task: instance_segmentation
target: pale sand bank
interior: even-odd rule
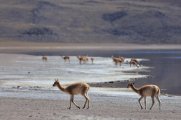
[[[3,120],[149,120],[180,120],[181,118],[181,97],[176,96],[172,97],[161,96],[162,106],[162,110],[160,111],[158,110],[157,101],[156,104],[151,111],[149,110],[140,110],[139,106],[138,101],[137,101],[139,97],[137,96],[132,97],[123,95],[124,96],[113,96],[95,95],[91,95],[91,104],[90,109],[81,109],[77,109],[73,106],[71,110],[66,109],[68,108],[69,103],[67,98],[67,101],[62,99],[58,100],[35,99],[13,98],[7,98],[1,97],[0,100],[0,119]],[[83,99],[80,101],[76,100],[77,103],[82,106],[84,101],[82,101]],[[150,99],[148,99],[148,107],[150,107]]]

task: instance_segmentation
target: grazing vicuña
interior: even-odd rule
[[[131,65],[134,65],[138,68],[140,65],[137,59],[135,58],[131,58],[130,62],[129,63],[131,68]]]

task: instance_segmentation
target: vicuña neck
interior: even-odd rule
[[[133,84],[131,87],[133,91],[134,91],[139,94],[139,92],[138,88],[136,88]]]
[[[61,91],[65,92],[65,88],[63,87],[59,84],[57,86]]]

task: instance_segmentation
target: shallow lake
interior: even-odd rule
[[[135,82],[137,87],[138,87],[144,84],[154,84],[158,85],[162,89],[162,93],[181,95],[181,90],[180,92],[181,84],[181,50],[149,50],[121,51],[115,50],[117,51],[84,51],[82,54],[84,55],[86,53],[95,58],[94,65],[89,61],[88,63],[80,65],[78,59],[77,61],[76,55],[79,55],[82,53],[78,51],[60,52],[55,51],[53,52],[47,52],[48,60],[47,62],[42,62],[41,57],[42,53],[14,54],[0,54],[0,88],[2,91],[6,91],[15,89],[19,86],[21,91],[32,90],[41,90],[45,91],[50,90],[58,90],[52,87],[52,82],[53,84],[55,78],[59,78],[62,83],[66,84],[74,82],[83,81],[90,83],[93,82],[103,82],[129,80],[134,78],[138,78]],[[127,59],[124,61],[129,61],[133,57],[137,57],[141,64],[141,67],[130,67],[126,62],[120,66],[115,66],[111,58],[112,55],[117,56],[123,56]],[[99,93],[106,93],[118,95],[121,91],[126,92],[125,90],[116,88],[101,88]],[[64,62],[60,55],[68,55],[72,55],[70,63]],[[95,93],[97,90],[92,89]]]

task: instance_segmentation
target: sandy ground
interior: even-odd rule
[[[181,118],[181,97],[175,97],[177,96],[171,97],[161,96],[162,106],[161,110],[159,112],[157,101],[156,103],[152,110],[140,110],[137,100],[140,97],[136,95],[134,97],[124,96],[105,96],[91,95],[91,102],[90,109],[78,109],[73,106],[71,110],[67,109],[67,108],[69,104],[68,100],[55,100],[35,99],[13,98],[0,98],[0,119],[3,120],[149,120],[180,120]],[[83,100],[77,101],[79,100],[75,101],[80,105],[83,105]],[[147,99],[148,103],[148,107],[150,107],[150,100],[149,98]]]

